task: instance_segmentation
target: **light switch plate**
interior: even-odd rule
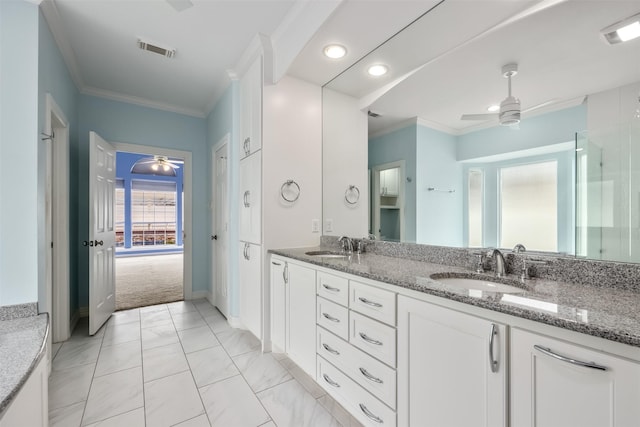
[[[312,219],[312,225],[311,229],[312,233],[316,233],[320,232],[320,224],[319,219]]]
[[[328,232],[332,232],[333,230],[333,220],[331,219],[327,219],[325,222],[325,231]]]

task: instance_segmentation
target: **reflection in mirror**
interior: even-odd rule
[[[563,253],[588,258],[640,262],[640,112],[639,95],[640,45],[638,40],[610,46],[599,31],[640,11],[639,3],[631,1],[610,2],[594,0],[589,2],[513,2],[506,8],[496,7],[496,2],[473,2],[480,8],[476,14],[461,13],[468,2],[443,2],[402,32],[402,42],[388,42],[324,88],[347,98],[363,114],[370,110],[380,115],[368,117],[367,166],[369,173],[369,213],[360,220],[369,224],[369,231],[381,239],[443,246],[512,248],[521,242],[528,250]],[[506,82],[500,73],[508,63],[518,63],[517,75],[513,74],[513,94],[521,100],[522,118],[517,126],[500,126],[497,119],[460,120],[462,115],[483,112],[506,97]],[[388,64],[394,75],[364,91],[360,71],[369,60]],[[381,172],[392,169],[401,164],[398,182],[403,185],[402,196],[384,197],[387,176]],[[340,222],[341,213],[325,203],[323,215]],[[339,180],[331,157],[324,156],[324,171],[332,170],[331,180]],[[451,22],[468,32],[449,37]],[[439,39],[438,48],[424,47],[424,39]]]

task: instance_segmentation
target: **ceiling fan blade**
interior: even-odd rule
[[[189,8],[193,6],[193,3],[189,0],[166,0],[166,2],[170,4],[177,12],[180,12]]]
[[[168,163],[177,164],[184,164],[184,160],[167,160]]]
[[[521,113],[526,113],[542,108],[555,103],[559,100],[555,98],[550,100],[549,100],[539,104],[533,106],[528,108],[521,111]]]
[[[498,114],[465,114],[461,116],[461,120],[468,120],[483,121],[490,120],[494,119],[498,117]]]

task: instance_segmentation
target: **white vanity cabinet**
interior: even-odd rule
[[[511,355],[511,388],[510,392],[511,412],[511,425],[521,427],[533,426],[542,427],[628,427],[640,425],[640,364],[617,356],[516,328],[512,328],[510,349]]]
[[[507,389],[506,326],[501,324],[443,307],[403,296],[398,296],[398,425],[403,427],[450,426],[498,427],[507,425]]]
[[[240,140],[241,145],[240,150],[241,159],[246,157],[252,154],[261,148],[262,142],[262,59],[260,56],[250,66],[242,77],[239,82],[241,111],[240,126],[241,127]]]
[[[45,427],[49,425],[48,402],[48,355],[45,353],[23,386],[0,419],[0,427]]]
[[[315,349],[316,325],[316,303],[315,292],[316,274],[315,270],[296,263],[286,258],[271,256],[271,339],[276,351],[284,351],[289,357],[293,361],[311,376],[315,377],[316,368]]]
[[[262,313],[261,260],[261,246],[245,242],[240,245],[239,267],[240,299],[240,316],[243,322],[244,326],[258,338],[262,338]]]
[[[399,195],[399,168],[395,167],[397,168],[393,168],[380,171],[380,195],[387,197],[395,197]]]

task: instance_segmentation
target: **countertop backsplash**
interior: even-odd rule
[[[612,287],[640,292],[640,264],[583,259],[571,256],[534,252],[527,252],[516,254],[509,250],[503,250],[507,273],[511,275],[519,275],[522,268],[522,260],[528,263],[530,275],[541,279],[605,287]],[[476,270],[477,254],[482,251],[487,252],[489,248],[460,248],[436,246],[408,243],[391,242],[375,240],[366,240],[364,251],[379,255],[453,266]],[[336,236],[321,236],[321,246],[341,249]],[[492,271],[495,264],[492,259],[485,257],[484,265],[485,271]]]

